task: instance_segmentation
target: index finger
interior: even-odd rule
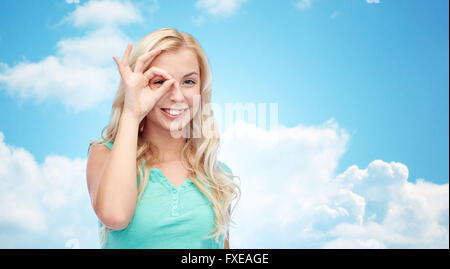
[[[125,66],[129,66],[129,59],[131,52],[132,46],[130,42],[129,44],[128,42],[127,47],[124,53],[123,57],[122,62]]]
[[[160,49],[155,49],[157,50],[152,50],[143,54],[137,59],[135,69],[134,67],[134,72],[137,72],[142,73],[145,69],[162,50]]]
[[[167,79],[172,79],[172,76],[167,72],[164,69],[154,66],[144,72],[144,74],[148,79],[152,79],[154,76],[159,75]]]

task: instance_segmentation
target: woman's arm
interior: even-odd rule
[[[94,147],[89,154],[87,168],[87,181],[93,207],[96,214],[102,223],[111,229],[120,230],[126,228],[131,220],[135,210],[137,195],[136,161],[138,128],[139,124],[135,118],[127,113],[123,113],[120,119],[118,132],[111,151],[105,147]]]

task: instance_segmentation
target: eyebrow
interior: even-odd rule
[[[198,75],[198,73],[194,71],[194,72],[189,73],[183,76],[186,77],[194,74]]]

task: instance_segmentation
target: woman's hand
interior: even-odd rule
[[[129,43],[124,54],[122,62],[116,56],[112,56],[118,67],[122,80],[125,85],[125,97],[124,101],[123,112],[129,113],[140,122],[152,109],[162,95],[168,90],[175,80],[164,70],[156,67],[152,67],[144,72],[145,68],[150,65],[151,61],[162,51],[158,49],[150,51],[138,57],[135,65],[134,72],[129,65],[129,59],[132,45]],[[149,82],[156,74],[167,79],[160,87],[153,90],[149,86]]]

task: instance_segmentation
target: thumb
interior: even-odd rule
[[[158,99],[168,91],[175,81],[175,79],[169,79],[171,80],[166,80],[161,87],[157,88],[155,91],[155,93]]]

